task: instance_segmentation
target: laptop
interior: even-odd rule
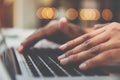
[[[119,65],[115,66],[108,66],[104,68],[96,68],[91,70],[83,71],[78,68],[78,64],[77,63],[66,65],[67,66],[60,65],[58,60],[57,59],[58,56],[64,53],[65,52],[60,51],[57,47],[51,48],[40,48],[32,47],[28,49],[26,49],[23,53],[23,54],[18,53],[14,47],[9,48],[7,47],[4,35],[0,34],[0,70],[0,80],[120,80],[119,70],[120,72],[120,66]],[[55,43],[51,43],[50,46],[56,45]],[[40,42],[42,42],[41,40]],[[43,42],[42,44],[44,44]]]

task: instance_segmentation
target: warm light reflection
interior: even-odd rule
[[[73,8],[69,8],[66,12],[66,16],[69,20],[73,20],[77,18],[78,16],[78,14],[77,10]]]
[[[113,20],[112,19],[113,15],[111,10],[109,9],[104,9],[102,13],[102,18],[107,21]]]
[[[40,11],[41,17],[41,18],[46,19],[47,19],[47,8],[43,8],[41,12]]]
[[[100,12],[96,9],[81,9],[79,15],[80,15],[80,19],[83,20],[98,20],[100,17]]]
[[[39,8],[37,11],[37,16],[41,19],[54,19],[56,16],[56,9],[55,8],[47,7],[41,7],[43,8]]]

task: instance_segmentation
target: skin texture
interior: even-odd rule
[[[85,31],[78,26],[75,25],[67,22],[68,21],[64,18],[62,18],[58,21],[59,20],[54,20],[50,22],[44,27],[39,29],[35,32],[22,42],[18,48],[16,49],[21,53],[27,48],[31,47],[40,40],[44,38],[48,39],[49,40],[53,41],[57,43],[62,44],[79,36],[87,32],[85,32]]]
[[[99,53],[96,50],[96,49],[99,50],[99,46],[96,48],[94,48],[93,45],[97,45],[103,42],[103,41],[107,41],[109,37],[109,36],[105,38],[104,38],[103,37],[107,36],[107,34],[103,35],[102,33],[105,33],[106,28],[105,28],[107,24],[98,24],[94,26],[94,29],[87,28],[85,29],[80,28],[80,27],[70,23],[69,24],[65,18],[61,18],[60,20],[54,20],[50,22],[44,27],[39,29],[27,38],[18,46],[17,51],[21,53],[27,48],[30,48],[31,47],[40,40],[44,38],[48,39],[49,40],[53,41],[60,44],[67,43],[60,47],[60,49],[67,52],[65,54],[60,56],[58,59],[62,65],[67,64],[73,62],[80,61],[80,59],[89,59],[97,55]],[[91,48],[89,47],[93,47],[93,48],[91,51],[91,49],[85,52],[84,50],[87,49]],[[68,61],[66,64],[64,59],[68,58],[69,57]],[[89,41],[90,38],[92,38],[95,37],[93,40]],[[101,34],[101,37],[97,36]],[[98,41],[98,37],[99,38],[100,38],[98,42],[97,39]],[[82,54],[82,55],[80,54],[81,52]],[[102,40],[101,38],[103,38]],[[73,50],[74,48],[74,52]]]
[[[85,70],[93,68],[100,66],[102,66],[113,63],[120,62],[120,35],[119,37],[120,31],[120,23],[113,22],[113,23],[106,24],[104,27],[100,27],[97,29],[93,31],[83,35],[66,43],[61,46],[60,45],[60,49],[67,52],[60,56],[59,55],[58,59],[62,65],[64,65],[75,62],[82,61],[82,64],[80,64],[79,68],[83,70]]]

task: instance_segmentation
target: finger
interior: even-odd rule
[[[115,45],[117,44],[113,44],[109,42],[104,42],[106,43],[99,44],[99,45],[89,49],[88,50],[76,53],[77,54],[69,55],[69,56],[65,58],[60,60],[60,63],[64,65],[70,63],[76,62],[79,61],[83,61],[93,57],[106,50],[111,49],[116,47],[111,47],[109,46]],[[117,45],[117,47],[118,47],[118,46]]]
[[[65,65],[70,63],[79,62],[77,61],[81,62],[90,58],[94,57],[96,55],[90,54],[88,54],[88,56],[86,51],[83,51],[83,52],[73,55],[67,57],[60,60],[60,64]]]
[[[116,49],[108,50],[99,54],[99,55],[92,58],[82,63],[79,67],[80,69],[85,70],[93,68],[100,66],[102,66],[115,62],[120,62],[120,58],[119,55],[120,57],[119,51],[120,53],[120,48]]]
[[[69,36],[68,27],[69,23],[68,25],[67,19],[63,17],[63,19],[62,17],[59,21],[59,27],[61,32]]]
[[[21,43],[19,47],[16,49],[20,52],[22,52],[25,48],[29,46],[33,46],[40,38],[44,38],[42,37],[46,34],[44,30],[43,29],[39,29],[39,30],[31,35]]]
[[[59,31],[59,26],[58,28],[59,22],[57,21],[51,21],[50,23],[43,28],[41,28],[37,31],[31,35],[25,40],[21,43],[21,45],[16,49],[20,52],[21,52],[26,48],[32,46],[41,39],[46,37],[50,35],[56,33],[54,32]]]
[[[94,25],[94,29],[96,30],[101,28],[111,23],[107,23],[105,24],[98,24]]]
[[[72,39],[76,38],[76,37],[80,36],[80,35],[85,33],[83,29],[76,25],[69,23],[68,22],[66,19],[67,18],[62,17],[64,18],[61,18],[59,22],[60,22],[60,26],[59,26],[62,33],[63,33],[68,36]],[[72,34],[71,35],[71,33],[72,33]]]
[[[72,54],[65,58],[60,60],[60,63],[64,65],[70,63],[76,62],[79,61],[83,61],[93,57],[97,55],[102,52],[106,51],[107,50],[118,48],[120,48],[120,44],[119,46],[120,42],[115,42],[112,40],[110,40],[106,42],[100,44],[85,51],[80,52],[72,55]]]
[[[73,55],[85,50],[89,49],[101,43],[106,42],[109,38],[109,37],[106,33],[105,35],[105,31],[104,33],[100,34],[97,36],[95,36],[95,37],[88,40],[87,40],[81,44],[74,48],[70,50],[69,50],[65,53],[59,57],[58,56],[58,60],[64,59],[65,58],[71,55]]]
[[[60,26],[63,27],[64,26],[68,26],[68,23],[66,18],[64,17],[63,17],[58,21],[60,22]]]
[[[108,40],[108,41],[100,44],[88,50],[87,51],[88,54],[92,54],[96,55],[104,51],[113,49],[118,48],[120,47],[119,43],[120,45],[120,42],[115,42],[112,40]]]
[[[103,29],[102,27],[101,29],[94,31],[90,33],[84,35],[75,39],[68,42],[60,46],[60,49],[63,51],[65,51],[72,48],[85,41],[86,40],[87,40],[105,31],[104,27]]]

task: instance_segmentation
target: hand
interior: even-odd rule
[[[94,25],[94,30],[100,29],[101,28],[111,23],[106,23],[104,24],[98,24]]]
[[[23,50],[27,47],[30,47],[34,45],[35,43],[44,38],[48,39],[52,41],[54,41],[58,43],[63,43],[67,42],[67,41],[75,38],[85,33],[81,28],[75,25],[68,23],[66,19],[65,18],[61,18],[59,21],[55,20],[54,20],[49,23],[45,27],[41,28],[37,31],[31,35],[24,41],[23,41],[19,47],[17,49],[20,53],[24,51]]]
[[[75,62],[80,61],[78,62],[82,61],[82,64],[80,64],[79,68],[83,70],[85,70],[96,67],[101,66],[102,66],[112,63],[120,62],[120,23],[113,22],[113,23],[107,25],[103,27],[93,31],[94,32],[91,32],[79,37],[66,43],[60,47],[61,50],[66,51],[66,53],[58,57],[58,61],[59,60],[61,64],[65,65],[66,64]]]

